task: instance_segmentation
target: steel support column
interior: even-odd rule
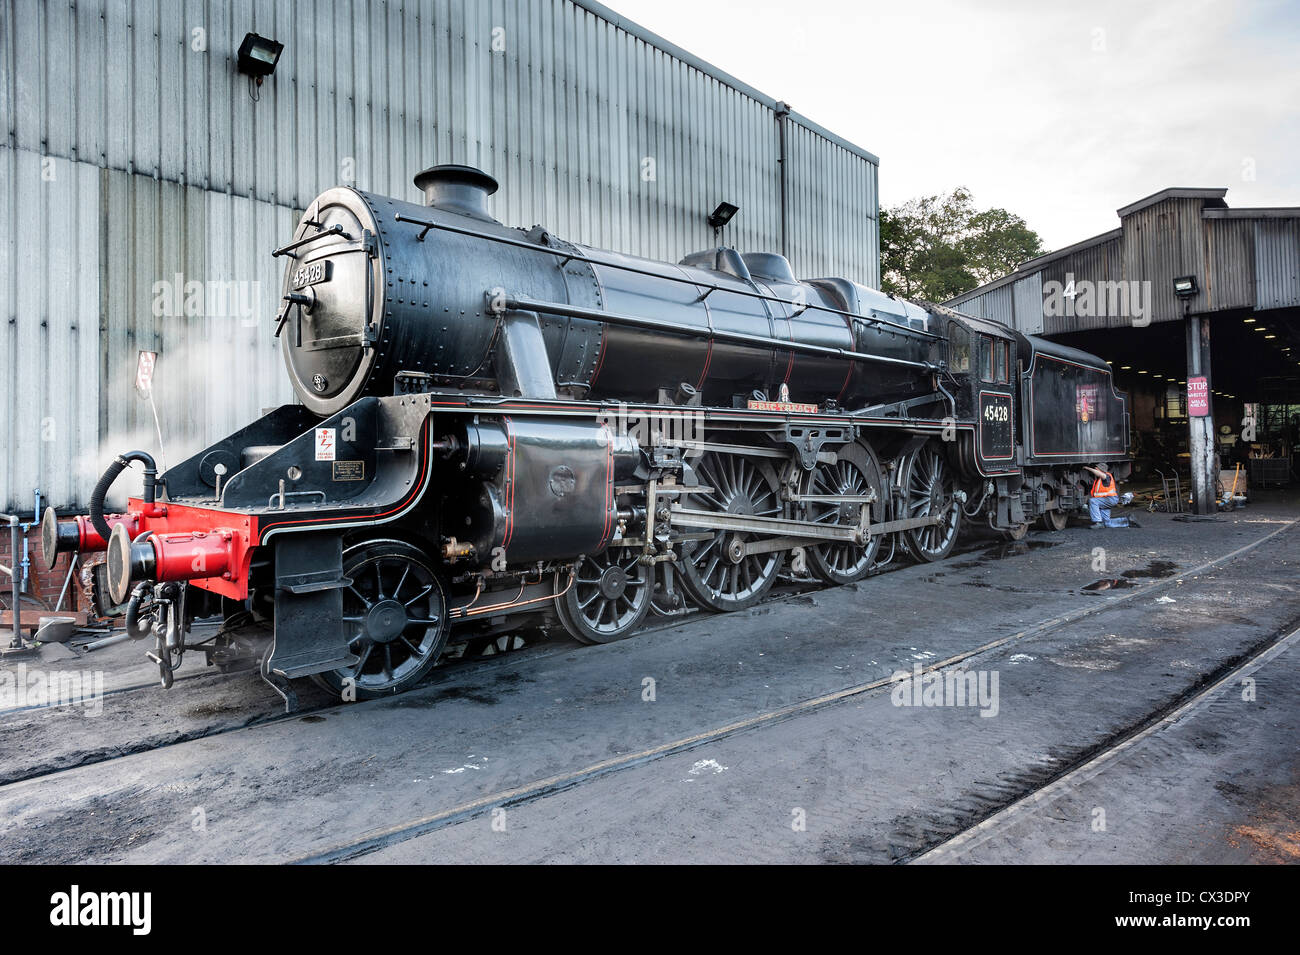
[[[1215,437],[1212,394],[1210,335],[1209,318],[1188,313],[1186,320],[1187,380],[1197,377],[1206,378],[1208,413],[1200,417],[1192,415],[1189,400],[1189,438],[1192,508],[1196,514],[1214,514],[1217,509],[1215,489],[1217,474],[1215,463]]]

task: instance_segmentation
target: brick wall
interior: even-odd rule
[[[26,593],[40,596],[51,609],[55,607],[70,565],[72,554],[60,554],[53,571],[46,571],[42,554],[40,529],[39,524],[29,526],[20,539],[17,563],[11,559],[11,532],[8,524],[0,524],[0,565],[13,566],[21,573],[22,539],[26,538],[29,563]],[[79,562],[78,571],[69,585],[62,609],[69,610],[85,609],[88,604],[82,594],[81,571],[84,562]],[[0,586],[8,597],[11,585],[8,575],[0,574]]]

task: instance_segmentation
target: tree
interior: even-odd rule
[[[1041,240],[1020,217],[1000,208],[977,211],[970,190],[960,187],[947,194],[918,197],[891,209],[880,210],[882,290],[905,297],[941,302],[1012,271],[1019,263],[1044,253]]]

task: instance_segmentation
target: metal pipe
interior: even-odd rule
[[[118,644],[133,639],[130,634],[124,633],[118,633],[118,634],[85,644],[82,648],[87,651],[91,651]]]
[[[778,144],[779,184],[780,234],[782,255],[788,257],[788,196],[789,188],[788,167],[787,124],[790,108],[783,102],[777,102],[775,110],[775,114],[778,130]]]
[[[11,554],[11,561],[13,565],[10,570],[11,591],[12,601],[12,637],[9,649],[22,649],[24,645],[21,633],[21,621],[19,578],[17,573],[18,553],[20,534],[20,520],[16,515],[0,514],[0,518],[7,518],[10,526]]]
[[[917,368],[929,371],[940,370],[941,365],[857,352],[839,348],[802,343],[756,335],[705,328],[689,328],[650,318],[564,304],[514,298],[508,298],[504,303],[505,310],[533,311],[612,324],[649,329],[660,332],[713,341],[720,341],[839,358],[854,361],[871,362]]]
[[[55,612],[59,611],[61,607],[77,565],[79,557],[79,553],[73,553],[70,562],[69,569],[59,595],[58,602],[56,603]]]

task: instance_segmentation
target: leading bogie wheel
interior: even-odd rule
[[[775,551],[746,553],[746,545],[762,537],[753,533],[717,529],[709,539],[684,545],[680,574],[683,589],[700,605],[710,610],[725,612],[747,609],[762,599],[776,580],[784,559],[783,553]],[[776,472],[764,459],[707,451],[695,466],[700,482],[713,490],[689,496],[689,507],[740,516],[780,517],[783,509]]]
[[[641,563],[639,548],[611,547],[598,555],[581,557],[576,563],[572,582],[561,581],[562,592],[556,596],[556,611],[567,632],[582,643],[603,644],[621,640],[631,635],[643,621],[651,605],[653,593],[653,569]]]
[[[383,540],[354,545],[343,554],[343,573],[353,582],[343,590],[343,625],[347,630],[350,650],[359,658],[355,664],[318,675],[317,681],[333,692],[360,700],[373,699],[398,693],[417,685],[436,664],[446,643],[449,628],[444,587],[427,555],[412,545],[397,540]]]

